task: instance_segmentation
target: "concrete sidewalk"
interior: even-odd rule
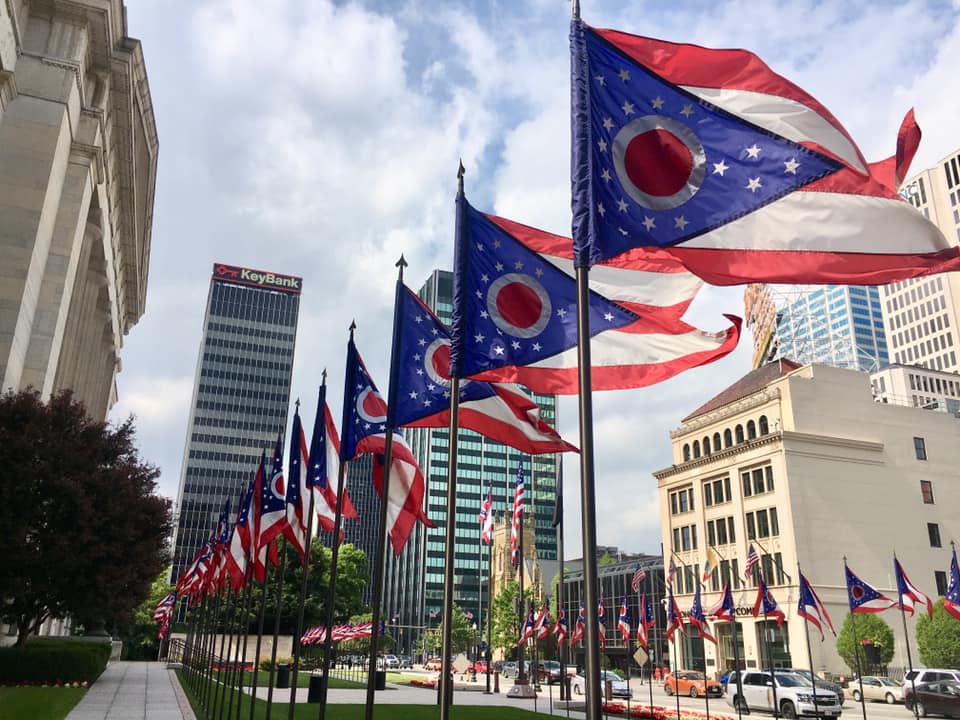
[[[66,720],[197,720],[172,670],[168,670],[165,663],[145,662],[114,662],[109,665],[84,696],[80,702],[67,716]]]

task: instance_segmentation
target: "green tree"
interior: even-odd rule
[[[155,493],[159,469],[142,461],[134,444],[135,429],[132,418],[116,426],[92,419],[68,390],[55,394],[45,404],[38,391],[28,390],[0,395],[0,558],[0,597],[5,598],[1,617],[17,626],[19,645],[49,617],[73,616],[76,622],[90,628],[121,628],[129,622],[135,608],[149,596],[153,580],[170,562],[167,540],[172,528],[171,502]]]
[[[149,597],[134,610],[132,618],[123,635],[123,652],[126,660],[153,660],[158,656],[159,644],[158,634],[159,624],[152,618],[157,605],[174,587],[167,582],[169,575],[169,570],[165,569],[152,583]]]
[[[348,622],[351,618],[370,610],[362,601],[362,591],[369,578],[367,559],[365,553],[352,545],[346,544],[340,547],[338,557],[337,584],[335,602],[335,624]],[[320,538],[313,538],[307,594],[304,609],[304,628],[326,623],[326,605],[332,561],[332,550],[324,546]],[[281,541],[282,551],[286,553],[286,565],[281,593],[281,605],[280,634],[294,634],[296,627],[298,607],[303,579],[303,570],[299,554],[291,544]],[[278,577],[278,568],[271,568],[265,611],[265,627],[272,629],[276,615],[276,584]],[[256,632],[253,614],[250,619],[252,633]]]
[[[852,622],[854,617],[851,613],[847,615],[837,638],[837,651],[852,673],[856,673],[857,665],[856,655],[859,655],[861,666],[865,674],[869,665],[863,652],[862,643],[866,641],[872,642],[879,651],[881,664],[886,665],[892,659],[894,652],[894,637],[892,629],[884,620],[875,614],[860,613],[856,618],[856,632],[858,643],[854,642]]]
[[[945,610],[943,598],[939,598],[934,605],[933,619],[921,613],[916,625],[916,640],[920,661],[928,667],[938,667],[947,668],[960,667],[960,623]]]
[[[519,596],[519,582],[511,581],[495,596],[493,604],[493,646],[504,649],[507,655],[512,656],[514,647],[520,637],[521,631],[521,613],[517,605]],[[525,588],[524,594],[523,613],[534,598],[531,588]]]

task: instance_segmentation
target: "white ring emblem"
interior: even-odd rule
[[[543,285],[537,280],[529,275],[518,273],[508,273],[496,279],[489,287],[486,298],[486,309],[497,328],[513,337],[524,338],[531,338],[540,334],[546,327],[551,317],[552,307],[549,295]],[[526,327],[520,327],[513,324],[502,315],[496,302],[502,289],[515,283],[525,286],[537,296],[540,302],[540,308],[539,317],[530,325]]]

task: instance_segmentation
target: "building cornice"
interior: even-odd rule
[[[669,432],[672,440],[708,426],[779,399],[781,395],[780,389],[769,387],[694,418],[684,423],[678,428]]]
[[[659,481],[685,473],[693,468],[708,465],[734,456],[740,453],[753,450],[764,446],[782,441],[785,435],[781,430],[736,445],[678,465],[677,464],[652,472],[653,476]]]

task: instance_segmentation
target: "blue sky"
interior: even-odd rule
[[[161,492],[176,497],[210,271],[215,261],[301,275],[305,280],[292,386],[310,418],[322,369],[328,368],[334,414],[338,416],[348,326],[356,318],[357,343],[376,382],[386,387],[395,262],[402,252],[409,262],[407,283],[417,288],[435,267],[451,267],[457,160],[465,163],[467,195],[476,207],[555,232],[569,234],[569,2],[333,2],[302,0],[127,0],[129,33],[142,41],[161,141],[146,314],[125,340],[115,418],[135,415],[144,456],[162,468]],[[581,2],[583,19],[595,26],[708,46],[747,48],[823,102],[845,125],[870,161],[892,155],[900,119],[913,106],[925,136],[912,168],[928,167],[960,145],[956,122],[960,109],[955,72],[960,65],[960,2],[614,2]],[[652,471],[671,464],[669,434],[681,418],[750,369],[750,337],[746,334],[737,353],[653,388],[595,395],[598,541],[633,551],[657,551],[660,539],[658,501]],[[709,331],[726,327],[720,312],[742,313],[742,290],[705,287],[686,318]],[[577,462],[566,462],[568,557],[579,556]],[[575,399],[563,398],[560,431],[576,444],[578,435]]]

